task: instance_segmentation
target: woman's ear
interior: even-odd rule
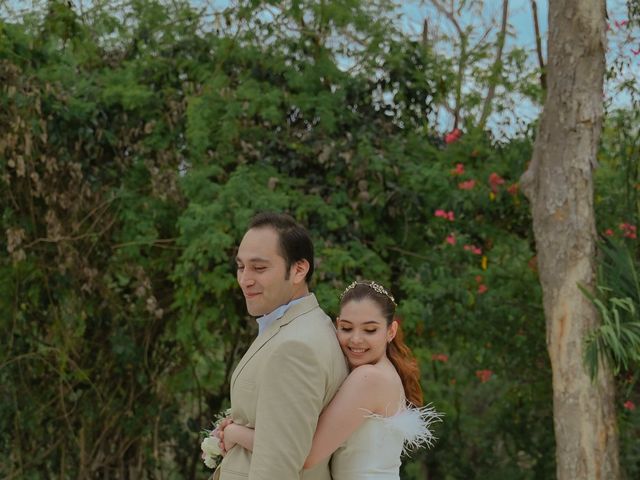
[[[389,326],[388,328],[387,335],[388,342],[390,343],[395,337],[397,333],[398,325],[398,323],[395,319]]]

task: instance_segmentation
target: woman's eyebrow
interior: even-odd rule
[[[370,324],[374,324],[379,325],[381,322],[377,320],[371,320],[363,322],[364,325]],[[339,322],[344,322],[352,324],[352,322],[346,319],[341,318],[340,317]]]

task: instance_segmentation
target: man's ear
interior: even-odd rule
[[[296,284],[301,283],[306,281],[306,276],[309,271],[310,267],[308,260],[302,259],[297,261],[293,264],[291,268],[291,272],[290,272],[293,277],[293,283]]]

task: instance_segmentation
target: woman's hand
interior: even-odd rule
[[[242,448],[251,451],[253,450],[254,430],[250,428],[235,423],[229,418],[222,420],[215,431],[215,435],[219,440],[219,447],[223,456],[236,445],[238,445]]]
[[[223,455],[234,447],[237,443],[237,432],[238,426],[232,422],[226,424],[221,434],[221,446],[223,451]]]
[[[228,416],[219,423],[211,434],[213,436],[219,439],[219,445],[221,452],[222,456],[225,456],[228,451],[235,445],[234,441],[231,445],[229,439],[225,439],[225,431],[229,426],[233,424],[233,420]]]

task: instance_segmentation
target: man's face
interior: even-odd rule
[[[285,259],[280,254],[278,233],[270,227],[249,229],[241,241],[236,259],[237,265],[237,279],[244,295],[249,314],[253,316],[261,316],[269,313],[293,299],[295,291],[294,276],[291,271],[287,271]]]

